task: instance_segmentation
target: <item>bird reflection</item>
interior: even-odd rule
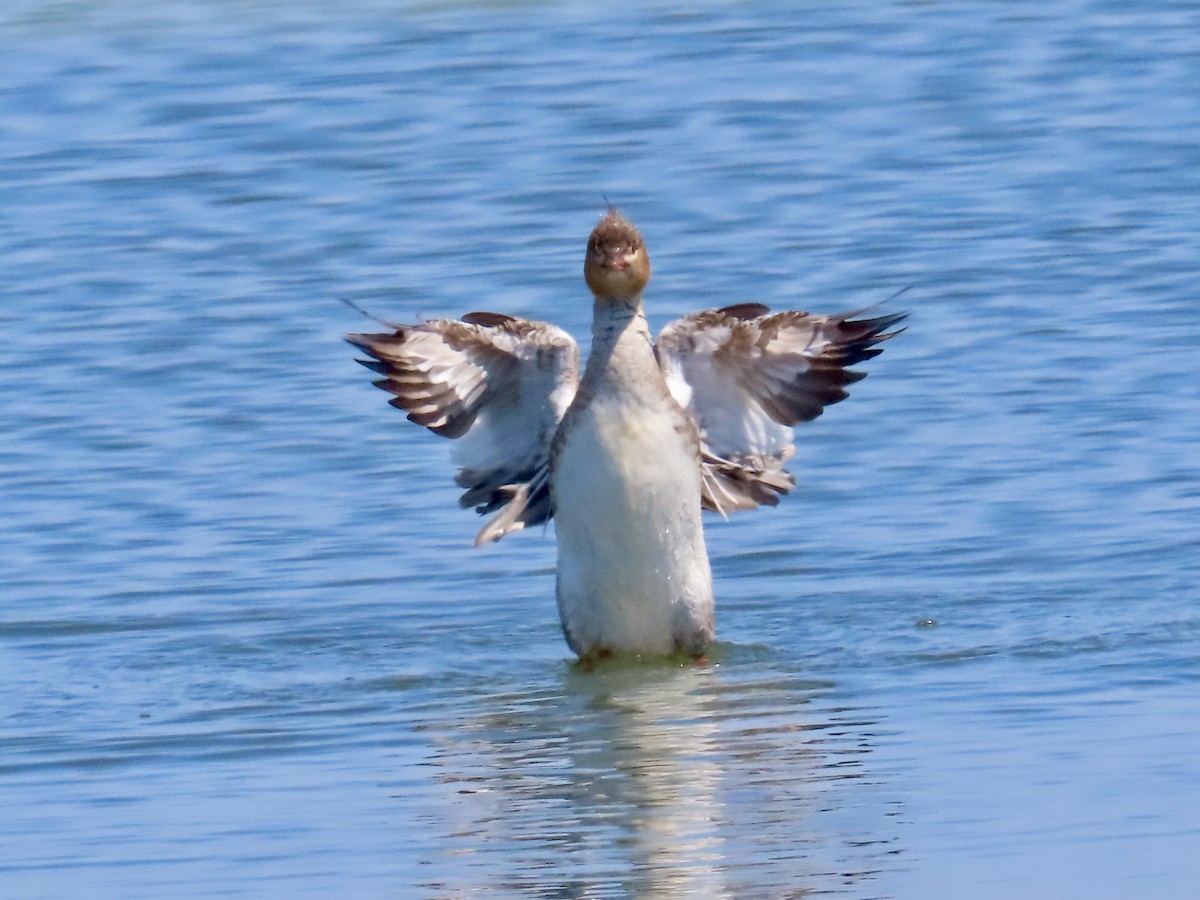
[[[887,819],[873,818],[866,834],[852,815],[849,834],[834,811],[863,805],[852,791],[877,786],[862,772],[870,722],[818,702],[831,685],[781,675],[780,671],[731,674],[718,665],[673,667],[622,663],[587,672],[573,668],[541,693],[493,694],[479,704],[491,710],[438,735],[434,761],[451,796],[440,812],[456,867],[435,886],[451,893],[482,888],[557,897],[617,895],[739,897],[766,891],[774,895],[843,889],[879,869],[894,837],[869,833]]]

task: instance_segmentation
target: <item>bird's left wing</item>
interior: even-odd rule
[[[390,404],[406,411],[409,419],[444,437],[457,439],[452,456],[460,468],[454,480],[465,489],[459,504],[485,514],[500,510],[477,535],[476,545],[494,541],[513,531],[549,520],[553,514],[548,482],[548,456],[551,437],[577,389],[579,348],[569,334],[549,324],[493,313],[475,312],[456,320],[436,320],[413,326],[398,326],[393,333],[347,335],[347,340],[373,358],[359,361],[382,376],[375,385],[395,395]]]
[[[824,317],[794,310],[773,314],[765,305],[749,303],[696,313],[670,323],[655,342],[659,363],[674,399],[693,416],[702,440],[703,507],[720,513],[774,504],[795,485],[794,477],[782,467],[794,452],[792,427],[820,415],[824,407],[848,397],[846,387],[866,376],[847,368],[883,352],[877,345],[899,332],[887,330],[905,318],[905,313],[856,319],[864,311]]]

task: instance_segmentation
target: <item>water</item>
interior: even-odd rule
[[[0,514],[0,677],[0,893],[6,896],[512,896],[1185,897],[1200,876],[1200,696],[1200,391],[1195,287],[1200,270],[1200,21],[1192,3],[900,3],[595,10],[590,4],[26,3],[0,12],[0,324]],[[553,608],[553,530],[474,550],[475,518],[456,509],[447,446],[390,411],[339,335],[363,327],[339,297],[402,321],[487,308],[552,320],[584,337],[589,314],[580,254],[606,195],[641,225],[653,257],[652,324],[707,306],[746,300],[832,312],[873,303],[910,283],[911,330],[890,344],[851,399],[801,431],[797,491],[778,509],[710,523],[721,642],[707,667],[628,666],[584,674],[571,668]]]

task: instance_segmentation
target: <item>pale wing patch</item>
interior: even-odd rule
[[[886,330],[901,321],[905,314],[855,320],[856,313],[822,317],[794,310],[772,315],[767,307],[752,303],[697,313],[671,323],[661,332],[656,349],[672,395],[694,418],[702,439],[705,508],[722,512],[778,502],[778,496],[794,487],[794,479],[782,466],[794,452],[792,426],[820,415],[824,407],[847,397],[846,387],[866,375],[846,368],[883,352],[875,345],[899,332]]]
[[[414,326],[401,326],[392,333],[351,335],[346,338],[373,358],[362,363],[383,376],[374,384],[394,395],[391,404],[406,411],[409,419],[444,437],[457,439],[452,456],[459,469],[455,480],[465,491],[459,502],[484,514],[502,510],[481,530],[476,543],[486,543],[529,525],[547,521],[553,514],[548,487],[548,455],[550,439],[577,388],[579,351],[572,337],[554,326],[493,313],[472,313],[459,320],[437,320]]]

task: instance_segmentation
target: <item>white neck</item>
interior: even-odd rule
[[[639,392],[662,379],[654,353],[651,335],[639,295],[624,302],[598,298],[594,307],[592,347],[587,360],[583,381],[593,388],[605,382],[608,387]]]

